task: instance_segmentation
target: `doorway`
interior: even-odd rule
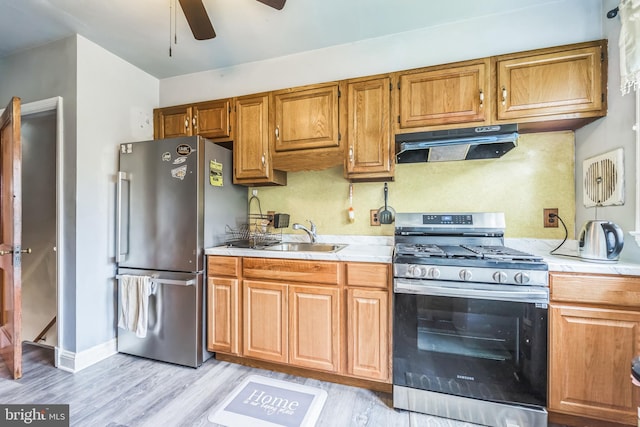
[[[31,114],[22,113],[21,124],[22,158],[22,247],[32,249],[32,253],[22,257],[22,340],[56,348],[58,341],[56,324],[57,308],[57,299],[56,226],[57,222],[56,203],[56,110],[50,110]]]
[[[22,293],[23,320],[21,337],[24,343],[33,343],[50,322],[51,326],[43,335],[44,340],[38,339],[38,344],[51,347],[55,350],[54,365],[59,366],[59,354],[64,345],[62,309],[63,305],[63,295],[64,272],[61,266],[64,261],[63,247],[65,243],[62,216],[62,202],[64,195],[62,183],[63,123],[63,97],[54,97],[21,105],[22,168],[23,228],[23,248],[32,247],[32,253],[22,257]],[[40,194],[43,200],[37,200]],[[51,321],[55,315],[55,323]]]

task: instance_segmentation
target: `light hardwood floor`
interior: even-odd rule
[[[71,426],[123,427],[128,426],[201,426],[216,427],[206,419],[208,415],[246,376],[253,374],[261,375],[321,388],[327,391],[328,397],[316,426],[330,427],[381,426],[473,427],[477,425],[393,409],[389,394],[262,370],[210,359],[197,369],[183,367],[122,354],[117,354],[74,374],[57,369],[53,366],[53,349],[24,343],[23,379],[11,380],[4,365],[0,361],[0,404],[69,404]]]

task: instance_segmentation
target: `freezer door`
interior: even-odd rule
[[[137,268],[192,272],[202,270],[203,230],[203,188],[204,140],[198,137],[185,137],[124,144],[120,145],[120,171],[118,175],[118,193],[117,259],[119,267]]]
[[[127,269],[119,269],[118,274],[145,275],[153,276],[156,283],[156,292],[149,297],[147,333],[146,337],[140,338],[132,331],[117,327],[117,348],[119,352],[186,366],[197,367],[212,355],[206,351],[206,341],[204,325],[204,312],[205,290],[203,284],[203,274],[175,273]],[[123,303],[120,290],[120,281],[118,281],[118,317],[121,312]]]

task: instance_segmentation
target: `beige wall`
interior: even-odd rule
[[[516,148],[499,159],[436,163],[404,164],[396,166],[395,181],[389,184],[389,203],[397,212],[478,211],[505,211],[507,227],[506,237],[549,238],[560,239],[565,236],[562,228],[542,228],[543,208],[557,208],[569,231],[569,239],[574,238],[575,192],[574,177],[574,132],[556,132],[521,135]],[[291,214],[290,225],[310,219],[317,224],[319,234],[344,235],[393,235],[393,224],[374,227],[369,226],[369,210],[383,206],[383,183],[354,183],[354,206],[357,221],[349,223],[347,218],[349,182],[343,178],[342,166],[323,171],[289,173],[287,187],[256,187],[263,211],[271,210]],[[257,204],[253,203],[251,213],[257,213]],[[284,233],[298,233],[289,228]]]

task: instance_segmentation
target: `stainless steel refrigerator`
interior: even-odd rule
[[[233,168],[232,151],[200,137],[195,136],[121,144],[117,187],[116,252],[119,277],[126,275],[151,276],[156,286],[155,294],[149,295],[147,331],[145,338],[138,337],[134,332],[117,327],[117,347],[120,352],[187,366],[197,367],[212,354],[206,352],[206,293],[204,248],[224,243],[226,225],[233,228],[247,219],[247,189],[232,183]],[[118,301],[118,315],[122,307],[120,295]]]

